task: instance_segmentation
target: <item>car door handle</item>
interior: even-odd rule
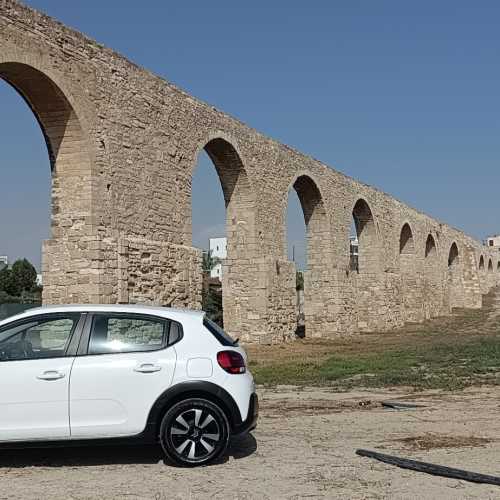
[[[65,374],[55,370],[48,370],[37,376],[37,379],[50,381],[51,380],[57,380],[62,378],[66,375]]]
[[[152,363],[144,363],[134,368],[134,371],[144,373],[150,373],[157,372],[161,370],[161,367]]]

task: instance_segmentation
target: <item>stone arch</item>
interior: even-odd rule
[[[427,258],[431,259],[437,257],[437,248],[435,240],[432,234],[429,234],[427,238],[426,243],[424,256],[427,260]]]
[[[412,230],[409,223],[405,223],[402,227],[400,234],[399,245],[399,254],[415,254],[415,248],[413,234]]]
[[[493,265],[491,257],[488,262],[488,272],[493,272]]]
[[[351,298],[355,312],[354,321],[358,331],[368,331],[385,328],[387,318],[376,314],[372,314],[372,311],[377,310],[386,300],[381,282],[380,254],[378,230],[372,209],[364,198],[358,198],[352,208],[352,216],[358,245],[357,252],[356,266],[351,266],[350,280],[352,287]]]
[[[191,180],[194,174],[200,152],[204,150],[210,159],[217,173],[222,190],[226,209],[226,226],[229,246],[230,232],[239,233],[238,229],[243,229],[245,235],[239,238],[240,242],[246,240],[246,234],[253,233],[255,221],[255,192],[246,168],[246,164],[234,138],[222,131],[216,131],[208,134],[199,142],[194,152],[190,172],[189,194],[191,199]],[[191,212],[186,218],[185,240],[188,244],[192,241],[191,218]],[[243,217],[244,212],[247,216]]]
[[[500,272],[500,260],[497,264],[497,271]]]
[[[226,218],[228,245],[228,259],[233,257],[229,255],[248,244],[253,245],[254,241],[249,241],[253,236],[255,217],[255,200],[254,193],[241,157],[234,145],[224,138],[219,137],[210,140],[205,144],[204,149],[212,161],[219,177],[223,192],[226,209]]]
[[[317,242],[318,233],[324,232],[327,228],[328,224],[327,214],[322,196],[317,183],[310,175],[302,174],[296,177],[292,182],[287,192],[292,188],[296,191],[298,197],[301,205],[307,232],[308,260],[309,262],[309,251],[313,252],[312,258],[316,249],[314,243]],[[285,256],[286,254],[286,242],[285,244]]]
[[[456,242],[453,242],[450,248],[448,256],[448,268],[455,268],[458,266],[459,262],[459,251]]]
[[[424,252],[423,293],[424,317],[428,319],[439,315],[441,311],[442,297],[442,291],[440,275],[440,265],[438,257],[438,249],[433,234],[429,233],[426,240]]]
[[[457,307],[461,307],[463,303],[462,291],[462,284],[460,268],[460,253],[456,242],[452,242],[448,255],[448,274],[449,296],[449,304],[450,308]]]
[[[53,239],[62,236],[65,231],[61,226],[75,230],[85,225],[91,213],[91,193],[90,188],[91,165],[87,139],[80,120],[67,94],[44,72],[30,65],[19,62],[0,62],[0,76],[20,94],[32,111],[39,124],[46,142],[51,167],[52,183],[52,208],[51,225]]]
[[[318,183],[311,175],[299,173],[291,182],[286,192],[288,198],[288,192],[293,188],[297,194],[301,206],[306,228],[306,241],[307,249],[306,268],[304,272],[304,304],[305,330],[307,336],[322,336],[321,322],[325,322],[325,318],[321,313],[328,299],[319,285],[328,283],[328,274],[331,264],[330,254],[331,247],[329,219],[322,194]],[[285,259],[287,255],[287,238],[285,234],[283,249]],[[284,207],[283,220],[285,220],[287,205],[286,201]]]
[[[43,243],[42,259],[43,287],[43,301],[51,303],[82,303],[99,300],[98,283],[91,284],[88,276],[82,276],[92,272],[91,258],[85,248],[79,245],[82,238],[89,237],[95,215],[92,202],[92,191],[96,184],[92,176],[92,156],[88,140],[88,132],[76,110],[75,100],[61,87],[60,78],[56,80],[53,74],[22,60],[11,60],[5,52],[0,58],[0,77],[17,91],[32,111],[42,131],[47,148],[51,169],[51,238]]]
[[[484,271],[485,266],[484,257],[485,256],[481,255],[479,261],[479,270]]]
[[[256,248],[255,233],[255,195],[243,160],[234,140],[222,133],[214,133],[205,138],[196,151],[192,174],[199,154],[202,149],[207,153],[217,173],[222,189],[226,211],[227,257],[223,263],[222,281],[224,326],[230,333],[238,337],[242,336],[248,328],[244,324],[253,311],[249,311],[251,301],[249,297],[252,287],[250,272],[248,266],[254,257]],[[189,226],[189,235],[185,237],[192,241],[191,224],[192,219],[191,214],[185,219]]]
[[[379,262],[378,259],[379,246],[377,230],[372,210],[366,200],[360,198],[355,202],[352,212],[358,240],[358,273],[373,273],[377,271]]]
[[[418,321],[421,314],[422,308],[418,306],[421,302],[418,293],[419,285],[417,277],[415,262],[415,247],[413,233],[409,223],[405,222],[401,228],[399,240],[399,261],[401,281],[401,293],[405,314],[406,321]]]

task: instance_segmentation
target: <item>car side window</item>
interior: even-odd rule
[[[90,354],[97,354],[135,352],[141,352],[162,349],[165,344],[168,327],[168,321],[156,319],[133,316],[102,314],[94,314],[88,352]]]
[[[17,323],[11,327],[4,328],[0,333],[0,361],[10,361],[34,359],[64,357],[66,353],[71,337],[79,318],[79,313],[62,317],[45,317],[27,320],[21,323]]]
[[[182,337],[182,329],[180,324],[174,321],[170,321],[170,329],[169,334],[168,345],[170,346],[178,342]]]

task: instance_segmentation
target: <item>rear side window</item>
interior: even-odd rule
[[[180,324],[174,321],[170,321],[170,328],[168,340],[168,344],[169,346],[174,344],[178,342],[182,337],[182,328]]]
[[[211,320],[204,315],[203,323],[204,325],[220,343],[224,346],[233,346],[237,344],[237,341],[233,340],[221,327]]]
[[[130,316],[118,316],[102,314],[95,314],[93,320],[88,353],[93,354],[137,352],[151,351],[161,349],[166,346],[169,322],[165,320]]]

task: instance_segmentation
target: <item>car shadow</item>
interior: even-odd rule
[[[242,459],[247,457],[253,454],[257,451],[258,445],[256,440],[254,436],[250,433],[237,437],[233,437],[228,448],[227,455],[232,457],[235,459]]]
[[[159,445],[90,445],[88,446],[64,446],[36,448],[0,449],[0,469],[5,468],[44,467],[76,467],[129,464],[155,464],[163,462],[169,465],[164,459],[164,455]],[[241,459],[251,455],[257,450],[257,443],[252,434],[232,439],[225,455],[216,461],[214,465],[226,462],[228,458]]]

